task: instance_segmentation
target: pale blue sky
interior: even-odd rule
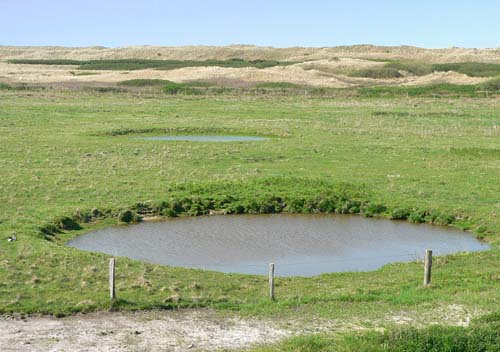
[[[458,0],[380,1],[356,0],[331,1],[321,0],[289,1],[281,0],[215,0],[211,1],[191,0],[136,0],[99,0],[0,0],[0,45],[50,45],[79,46],[100,45],[113,47],[131,45],[202,45],[252,44],[282,47],[293,46],[329,46],[358,44],[399,45],[403,44],[434,48],[455,46],[466,47],[500,47],[500,0],[462,1]]]

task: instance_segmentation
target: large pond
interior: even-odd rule
[[[269,262],[275,262],[277,276],[311,276],[323,273],[333,272],[374,270],[388,263],[409,261],[421,259],[426,249],[432,249],[436,255],[441,255],[465,251],[477,251],[489,249],[488,245],[479,242],[471,234],[453,229],[428,225],[414,225],[406,222],[342,215],[301,215],[278,214],[274,215],[236,215],[181,218],[160,222],[147,222],[136,225],[112,227],[82,235],[67,243],[79,249],[102,252],[159,264],[252,274],[266,274]]]
[[[213,135],[165,135],[163,136],[159,136],[143,137],[139,138],[144,140],[165,141],[179,141],[202,142],[230,142],[253,141],[263,141],[268,138],[253,136],[247,136]]]

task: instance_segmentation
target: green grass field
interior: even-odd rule
[[[493,250],[472,254],[458,254],[436,259],[432,287],[422,288],[422,263],[391,264],[375,272],[327,274],[312,278],[278,278],[275,303],[267,300],[267,277],[209,272],[151,265],[119,257],[117,264],[118,301],[113,304],[114,309],[142,309],[184,307],[207,307],[236,311],[243,315],[309,319],[337,319],[366,326],[393,326],[392,314],[409,314],[417,325],[436,320],[446,325],[446,308],[453,304],[480,315],[498,310],[500,299],[500,252],[497,248],[500,231],[500,102],[497,98],[412,96],[408,94],[326,98],[295,96],[182,96],[157,93],[67,91],[47,90],[29,91],[0,89],[0,313],[39,313],[59,315],[109,309],[106,255],[79,251],[64,246],[65,241],[88,230],[117,223],[127,210],[136,215],[202,215],[213,209],[225,209],[231,212],[327,212],[356,213],[446,224],[470,230],[493,244]],[[204,143],[145,141],[133,138],[138,136],[166,133],[265,135],[272,138],[262,142],[226,143]],[[18,240],[9,244],[6,237],[16,235]]]

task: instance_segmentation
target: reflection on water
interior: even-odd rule
[[[343,215],[303,215],[277,214],[273,215],[236,215],[183,218],[128,226],[117,226],[85,234],[69,242],[70,246],[85,250],[97,251],[159,264],[253,274],[266,274],[268,263],[276,262],[276,275],[281,276],[311,276],[323,273],[333,272],[374,270],[388,263],[421,259],[426,249],[432,249],[437,256],[457,252],[487,250],[488,246],[477,241],[471,234],[448,228],[426,225],[416,225],[405,222]]]

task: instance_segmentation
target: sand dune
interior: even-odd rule
[[[395,79],[374,79],[349,77],[347,73],[354,70],[379,66],[385,64],[372,59],[409,59],[435,63],[444,62],[463,62],[467,61],[500,63],[500,49],[470,49],[460,48],[438,49],[426,49],[408,46],[392,47],[383,47],[367,45],[321,48],[280,48],[235,45],[224,47],[193,46],[175,47],[138,46],[119,48],[91,47],[78,48],[56,47],[16,47],[0,46],[0,82],[15,83],[58,83],[72,82],[77,84],[94,83],[113,84],[124,80],[142,78],[165,79],[178,82],[194,80],[227,81],[242,85],[258,82],[289,82],[298,84],[339,88],[372,85],[418,85],[439,83],[472,84],[483,82],[485,78],[475,78],[453,72],[441,72],[419,77],[409,75]],[[290,66],[280,66],[263,69],[251,68],[189,67],[167,71],[150,69],[131,71],[95,71],[88,75],[76,75],[77,66],[35,65],[8,64],[7,59],[76,59],[80,60],[99,59],[122,59],[126,58],[196,60],[241,58],[248,60],[264,59],[298,62]]]

